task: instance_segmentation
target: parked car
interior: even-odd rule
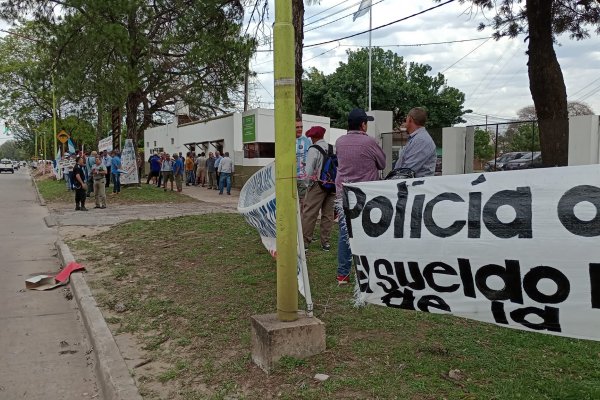
[[[522,156],[521,158],[507,162],[502,169],[507,170],[514,170],[534,168],[538,168],[542,166],[542,161],[541,152],[529,152]]]
[[[8,159],[3,159],[1,160],[0,161],[0,173],[3,172],[9,172],[14,173],[14,167],[12,161]]]
[[[13,161],[13,166],[15,170],[19,170],[20,168],[20,163],[17,161]]]
[[[510,152],[502,155],[494,160],[494,159],[487,162],[484,167],[484,170],[488,172],[498,170],[503,170],[504,165],[508,162],[514,160],[519,159],[524,156],[527,152]]]

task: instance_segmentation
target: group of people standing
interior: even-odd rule
[[[331,233],[334,221],[337,216],[339,230],[338,251],[337,283],[341,285],[349,283],[352,261],[352,255],[342,201],[342,183],[353,183],[379,180],[386,165],[386,157],[383,150],[374,138],[367,134],[368,122],[374,121],[374,117],[367,115],[363,109],[353,109],[348,116],[348,133],[337,139],[333,147],[324,140],[326,129],[319,126],[311,127],[303,137],[302,121],[296,121],[296,154],[298,178],[297,182],[301,211],[304,246],[307,250],[313,240],[315,226],[320,213],[320,238],[321,246],[324,251],[329,251],[331,247],[330,242]],[[424,126],[427,120],[427,113],[425,109],[418,107],[410,110],[406,117],[404,125],[409,135],[408,141],[393,169],[410,169],[415,177],[434,176],[436,161],[436,145]],[[321,171],[330,151],[336,152],[337,168],[335,179],[335,190],[330,189],[331,185],[323,181]]]
[[[66,162],[63,172],[68,190],[75,190],[75,202],[77,211],[89,211],[85,206],[87,198],[94,194],[95,202],[95,208],[106,209],[106,189],[109,188],[112,179],[113,185],[113,195],[119,194],[121,190],[120,177],[122,170],[121,160],[119,151],[114,151],[110,152],[106,151],[101,152],[93,151],[89,154],[78,152],[74,154],[75,160],[74,166]],[[64,159],[69,160],[72,156],[67,154]]]
[[[150,173],[147,179],[147,185],[152,180],[157,187],[161,187],[167,192],[167,181],[171,183],[170,188],[173,192],[173,183],[174,181],[178,192],[182,192],[184,179],[186,186],[199,186],[204,187],[208,186],[209,190],[219,190],[219,194],[223,194],[224,189],[226,189],[227,194],[231,196],[232,177],[234,170],[234,164],[228,152],[221,153],[217,150],[215,153],[209,152],[207,157],[205,152],[200,153],[197,157],[194,152],[188,152],[184,158],[182,153],[174,153],[172,157],[169,153],[162,152],[152,154],[148,160],[150,167]]]

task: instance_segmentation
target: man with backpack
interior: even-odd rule
[[[320,126],[314,126],[307,131],[306,135],[313,143],[308,149],[305,168],[307,189],[302,216],[302,226],[305,250],[312,241],[316,222],[320,211],[321,215],[320,230],[320,239],[323,251],[330,251],[330,238],[334,220],[334,205],[336,192],[335,179],[337,172],[337,158],[332,145],[323,140],[326,130]]]

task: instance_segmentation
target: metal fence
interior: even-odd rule
[[[474,170],[494,171],[538,168],[542,166],[540,147],[540,140],[538,123],[535,119],[528,121],[517,121],[500,123],[473,125],[474,131]]]

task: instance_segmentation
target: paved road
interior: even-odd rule
[[[44,272],[57,271],[59,267],[53,243],[56,239],[56,231],[45,226],[43,219],[47,214],[47,210],[36,202],[35,195],[28,172],[22,169],[14,174],[0,173],[0,399],[80,400],[101,398],[93,368],[93,354],[86,354],[90,349],[74,300],[66,301],[61,288],[46,292],[24,291],[24,280],[30,275]]]

